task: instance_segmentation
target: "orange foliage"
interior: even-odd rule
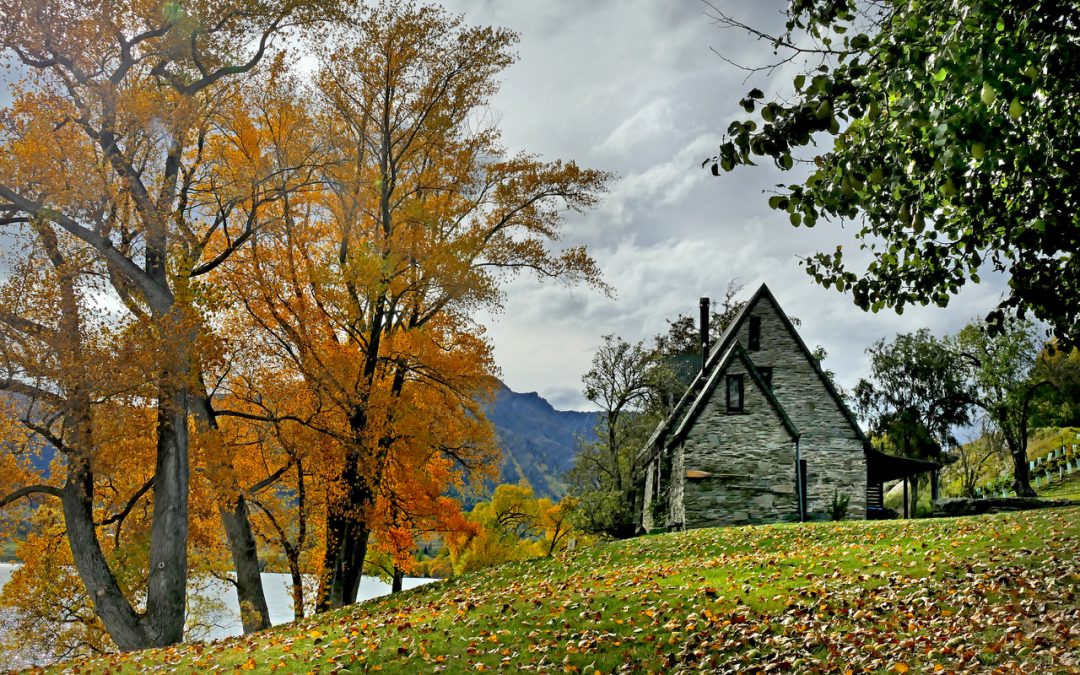
[[[190,2],[45,0],[38,2],[0,0],[0,49],[30,73],[15,88],[14,101],[0,118],[0,223],[17,227],[24,240],[0,300],[5,379],[0,387],[30,400],[19,413],[25,425],[61,453],[50,483],[39,483],[34,493],[61,497],[74,562],[114,640],[123,650],[170,643],[182,638],[189,540],[200,543],[206,510],[188,498],[214,499],[189,482],[188,416],[193,404],[203,432],[213,423],[205,411],[204,371],[224,368],[224,350],[213,330],[213,313],[222,300],[209,294],[203,278],[226,259],[240,236],[233,230],[222,248],[218,234],[229,214],[241,208],[256,215],[268,193],[280,195],[273,175],[244,128],[231,126],[242,83],[261,63],[274,36],[288,26],[295,36],[325,19],[339,19],[341,3],[333,0],[199,0]],[[101,505],[121,507],[112,523],[135,536],[138,519],[126,505],[151,506],[145,616],[120,581],[125,563],[109,559],[96,516]],[[108,448],[133,443],[149,446],[154,454],[134,470]],[[135,425],[115,434],[109,427],[115,414]],[[148,472],[155,472],[150,502]]]
[[[358,36],[349,35],[325,50],[313,107],[298,106],[297,84],[282,71],[236,114],[246,117],[229,146],[236,162],[256,163],[284,157],[305,157],[313,172],[287,191],[288,198],[262,205],[260,229],[214,277],[222,295],[242,299],[228,321],[234,333],[249,335],[247,371],[233,380],[233,395],[264,408],[263,418],[320,430],[332,443],[316,469],[326,504],[323,607],[348,602],[349,584],[356,582],[370,536],[404,565],[417,532],[446,529],[456,514],[440,496],[469,472],[490,473],[495,465],[493,438],[478,405],[490,391],[494,369],[489,345],[473,318],[476,308],[500,306],[502,279],[521,270],[601,285],[594,262],[578,248],[551,254],[546,244],[557,238],[563,210],[591,206],[608,176],[558,162],[546,164],[525,156],[505,158],[495,128],[475,128],[474,114],[495,90],[495,74],[512,61],[507,49],[515,37],[509,31],[467,27],[440,9],[393,4],[363,12]],[[267,402],[260,383],[268,374],[308,389],[291,400]]]
[[[320,44],[321,70],[307,88],[289,71],[287,53],[264,50],[284,24],[304,30],[325,19],[340,19],[340,3],[329,0],[49,1],[0,0],[0,48],[15,52],[30,72],[0,119],[0,222],[18,230],[0,293],[0,389],[22,396],[1,427],[0,506],[12,507],[20,497],[61,497],[67,542],[57,538],[58,510],[39,509],[22,552],[28,562],[7,597],[38,618],[66,603],[82,612],[92,606],[117,647],[132,649],[181,639],[186,574],[257,566],[254,548],[243,546],[245,533],[280,548],[289,571],[321,574],[323,607],[348,602],[371,538],[399,570],[409,568],[417,539],[445,532],[478,533],[446,492],[495,475],[498,449],[480,406],[491,393],[496,366],[476,310],[500,308],[504,281],[522,270],[605,289],[594,261],[579,247],[553,251],[565,212],[592,207],[610,176],[566,163],[506,153],[495,127],[478,124],[516,37],[507,30],[470,27],[438,8],[399,3],[357,10],[349,29]],[[59,451],[47,478],[27,464],[27,449],[48,443]],[[78,648],[107,648],[100,622],[85,615]],[[71,563],[93,593],[88,600],[69,577],[46,590],[56,566]],[[79,641],[69,636],[48,638],[63,651]]]

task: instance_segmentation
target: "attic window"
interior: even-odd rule
[[[743,412],[743,394],[744,390],[742,373],[741,374],[727,375],[726,382],[726,400],[728,412]]]
[[[748,347],[749,351],[756,351],[760,350],[761,329],[761,317],[757,316],[751,316],[749,319],[749,330]]]
[[[773,367],[758,367],[757,369],[763,381],[768,389],[772,390]]]

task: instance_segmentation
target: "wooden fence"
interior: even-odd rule
[[[1028,462],[1033,487],[1037,490],[1080,471],[1080,442],[1070,444],[1064,444],[1059,448]],[[1005,471],[990,483],[976,488],[976,497],[1006,497],[1011,495],[1012,475],[1011,471]],[[1076,439],[1080,441],[1080,432]]]

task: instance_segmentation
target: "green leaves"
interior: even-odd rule
[[[810,67],[793,78],[791,90],[770,101],[753,99],[764,124],[760,130],[733,124],[725,149],[731,152],[713,160],[726,170],[749,163],[753,155],[769,156],[782,171],[794,168],[801,161],[813,161],[817,169],[788,194],[803,226],[823,217],[833,222],[858,221],[857,237],[864,242],[896,243],[898,255],[876,257],[873,265],[848,270],[852,258],[807,264],[807,272],[819,282],[834,281],[850,272],[857,278],[849,287],[859,306],[898,309],[912,303],[945,305],[965,284],[986,273],[970,263],[976,258],[990,259],[1010,276],[1010,292],[998,309],[1013,314],[1028,310],[1054,327],[1055,334],[1066,344],[1080,343],[1080,269],[1070,262],[1080,246],[1080,212],[1075,203],[1075,186],[1080,183],[1080,167],[1065,148],[1080,148],[1080,44],[1066,27],[1080,25],[1080,5],[1036,0],[1021,5],[923,0],[909,3],[873,4],[860,8],[860,20],[883,28],[877,33],[852,37],[842,58],[821,50],[828,67]],[[800,0],[789,8],[790,43],[799,44],[800,33],[822,40],[852,26],[822,0]],[[952,243],[947,247],[925,234],[931,224]],[[784,56],[784,40],[775,45]],[[835,135],[831,143],[820,132]],[[852,182],[853,173],[864,186]]]

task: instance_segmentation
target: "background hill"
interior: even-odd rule
[[[503,451],[503,460],[501,482],[515,483],[522,479],[529,481],[537,495],[558,498],[564,494],[563,474],[571,468],[577,449],[577,439],[581,436],[590,440],[595,439],[595,427],[600,413],[557,410],[536,392],[522,393],[514,392],[500,382],[496,399],[486,412],[489,419],[495,426],[499,444]]]

